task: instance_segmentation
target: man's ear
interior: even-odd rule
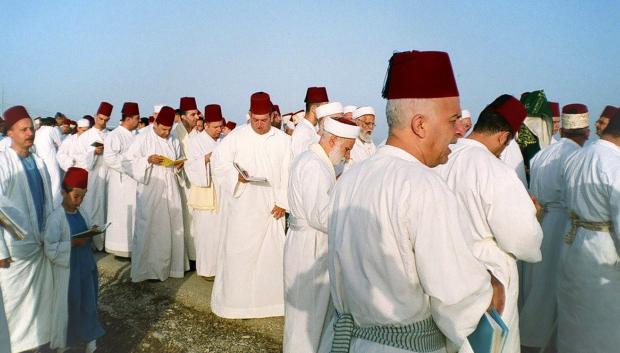
[[[500,146],[506,146],[510,142],[510,138],[511,136],[510,132],[504,131],[498,135],[498,141],[497,141]]]
[[[412,117],[411,121],[411,125],[410,125],[412,132],[416,135],[421,138],[424,138],[426,135],[426,120],[424,115],[420,114],[416,114]]]

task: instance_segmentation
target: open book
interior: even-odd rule
[[[26,235],[26,231],[14,220],[0,207],[0,225],[6,230],[17,240],[21,240],[25,239]]]
[[[92,226],[91,228],[83,232],[73,235],[72,238],[91,238],[100,234],[104,233],[111,223],[109,223],[104,226],[105,227],[101,227],[97,225]]]
[[[476,329],[472,334],[468,336],[468,340],[472,348],[475,353],[501,353],[504,348],[509,330],[499,314],[495,309],[492,309],[490,313],[485,312],[480,321]]]
[[[232,163],[237,170],[247,181],[252,182],[267,182],[268,180],[267,178],[263,177],[250,176],[250,174],[243,168],[238,164],[235,162]]]
[[[99,141],[96,141],[92,143],[91,146],[96,148],[99,147],[104,146],[104,144],[103,143]]]
[[[164,156],[160,156],[164,159],[160,165],[164,167],[171,167],[176,166],[186,161],[186,159],[172,160]]]

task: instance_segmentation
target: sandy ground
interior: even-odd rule
[[[98,254],[97,259],[100,276],[100,288],[99,309],[100,319],[106,331],[106,335],[98,340],[98,352],[156,352],[160,353],[237,352],[281,352],[283,317],[262,319],[240,320],[221,319],[211,313],[209,306],[212,284],[194,273],[187,273],[184,279],[170,279],[159,283],[145,282],[137,284],[129,282],[129,261],[119,259],[107,254]]]

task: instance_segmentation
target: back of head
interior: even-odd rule
[[[489,135],[504,132],[510,132],[514,137],[515,129],[513,128],[500,109],[505,106],[508,102],[516,99],[510,95],[504,94],[497,98],[491,103],[481,112],[477,121],[473,129],[473,132]]]

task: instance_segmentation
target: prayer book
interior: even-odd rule
[[[235,162],[232,163],[237,170],[247,181],[252,182],[268,182],[268,179],[264,177],[260,177],[252,176],[243,168],[238,164]]]
[[[96,141],[92,143],[91,146],[96,148],[99,147],[104,146],[104,144],[98,141]]]
[[[490,313],[486,312],[482,317],[476,329],[472,334],[468,336],[468,340],[472,348],[475,353],[499,353],[503,352],[509,329],[508,328],[497,311],[493,308]]]
[[[186,161],[186,159],[172,160],[164,156],[160,156],[164,159],[160,165],[164,167],[171,167],[176,166]]]
[[[104,226],[105,227],[101,227],[97,225],[92,226],[91,228],[83,232],[73,235],[72,238],[91,238],[100,234],[104,233],[111,223],[109,223]]]
[[[6,213],[4,209],[0,208],[0,225],[6,230],[17,240],[21,240],[25,239],[26,235],[26,231],[18,224]]]

